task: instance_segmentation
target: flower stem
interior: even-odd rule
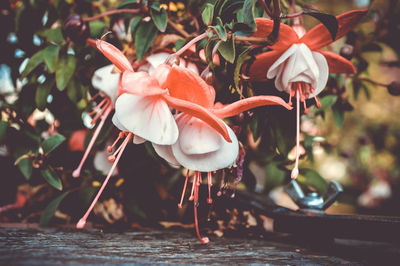
[[[300,92],[299,94],[300,87],[296,88],[296,153],[296,159],[294,168],[292,169],[291,176],[292,179],[296,179],[299,173],[298,167],[300,148]]]
[[[207,32],[205,32],[194,38],[185,45],[175,53],[176,56],[180,56],[181,55],[194,44],[203,39],[207,37]]]
[[[107,16],[118,14],[128,13],[133,14],[138,14],[143,11],[141,10],[143,9],[117,9],[113,10],[107,11],[103,13],[92,17],[84,18],[84,22],[89,22],[94,21]]]

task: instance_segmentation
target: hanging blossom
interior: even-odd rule
[[[329,51],[320,49],[345,35],[358,23],[358,22],[368,10],[362,9],[347,12],[336,17],[338,22],[338,31],[335,40],[332,40],[330,33],[322,23],[316,26],[308,32],[300,25],[295,25],[291,27],[281,23],[280,26],[279,39],[274,45],[267,47],[272,50],[257,56],[249,71],[251,80],[258,81],[275,78],[275,86],[279,91],[283,91],[289,94],[289,104],[292,105],[292,97],[296,97],[296,115],[297,119],[296,142],[296,158],[295,165],[291,173],[291,178],[295,179],[298,175],[298,163],[300,154],[299,150],[300,144],[300,103],[304,103],[304,111],[306,115],[308,111],[306,104],[306,99],[313,98],[315,99],[317,107],[321,105],[316,97],[325,87],[327,82],[329,73],[355,73],[356,69],[350,61],[341,56]],[[273,31],[273,21],[265,18],[256,18],[257,31],[252,35],[256,37],[266,37]]]
[[[124,55],[123,58],[120,54],[116,54],[121,62],[115,65],[112,64],[101,68],[95,71],[92,78],[92,86],[99,91],[96,95],[91,98],[91,102],[95,100],[99,97],[103,98],[93,109],[89,114],[93,117],[91,124],[93,125],[100,121],[77,168],[73,171],[72,176],[75,178],[79,177],[83,166],[101,130],[104,125],[107,118],[114,108],[115,102],[118,95],[120,73],[114,71],[115,66],[120,72],[127,71],[134,71],[128,59]],[[101,51],[105,50],[110,52],[119,50],[113,46],[105,42],[102,43],[88,38],[87,43]]]
[[[204,80],[190,70],[175,65],[169,68],[170,77],[165,84],[171,96],[177,99],[183,100],[201,106],[211,113],[215,115],[218,119],[227,129],[231,141],[229,141],[202,119],[194,116],[190,113],[185,112],[175,115],[175,119],[178,127],[179,133],[177,141],[170,145],[162,145],[152,142],[153,146],[158,155],[165,159],[169,163],[176,166],[180,165],[188,169],[180,202],[178,205],[181,209],[188,182],[189,174],[190,170],[194,171],[191,193],[189,199],[193,201],[194,205],[194,216],[196,232],[197,236],[202,243],[209,243],[208,238],[200,236],[197,215],[197,207],[199,203],[198,195],[199,187],[202,182],[202,172],[207,172],[208,194],[207,203],[212,204],[211,192],[212,180],[212,172],[232,166],[235,163],[238,156],[239,144],[235,134],[230,127],[223,122],[223,118],[234,116],[240,113],[253,108],[266,105],[281,105],[289,109],[292,108],[280,98],[273,96],[256,96],[241,100],[228,105],[222,106],[214,104],[215,98],[215,91],[213,87],[208,85]]]
[[[150,74],[146,72],[134,72],[127,68],[122,71],[117,99],[115,103],[115,113],[113,117],[113,122],[121,131],[116,141],[108,148],[110,153],[120,139],[124,139],[122,143],[109,158],[113,163],[109,173],[99,191],[85,215],[81,218],[77,225],[78,228],[83,228],[87,218],[105,187],[121,156],[130,139],[135,143],[141,143],[147,140],[160,147],[157,151],[161,154],[162,147],[171,149],[173,156],[179,158],[174,162],[193,169],[197,172],[193,188],[195,207],[198,202],[198,186],[201,176],[200,171],[208,171],[209,181],[211,187],[211,172],[232,165],[237,156],[238,144],[236,137],[231,129],[223,122],[221,118],[233,116],[251,108],[271,104],[279,104],[291,109],[281,98],[273,96],[258,96],[245,99],[219,109],[214,108],[215,93],[214,88],[210,86],[193,71],[176,65],[170,66],[163,63]],[[197,139],[194,150],[188,152],[187,147],[182,151],[182,158],[178,155],[179,147],[176,143],[181,134],[180,143],[191,137],[191,130],[185,127],[186,123],[192,126],[193,122],[198,124],[192,129],[205,131],[195,137],[207,137],[211,146],[218,145],[216,147],[201,149],[202,141]],[[123,53],[111,45],[102,41],[98,41],[99,50],[118,67],[127,61]],[[177,116],[178,124],[170,111],[170,106],[181,113]],[[206,166],[213,158],[218,158],[218,163],[210,167]],[[196,228],[198,233],[196,206],[195,211]],[[204,243],[208,241],[197,235]],[[191,152],[196,153],[200,156],[192,156]],[[178,149],[174,151],[174,144]],[[188,159],[181,159],[187,155]],[[200,160],[203,154],[204,159]],[[212,156],[213,152],[216,156]]]
[[[151,75],[146,72],[134,72],[128,60],[121,51],[112,45],[106,42],[98,40],[96,43],[97,49],[103,53],[122,73],[120,78],[117,95],[119,96],[115,102],[115,113],[112,120],[115,126],[121,130],[121,132],[116,140],[112,145],[108,147],[108,152],[112,152],[119,140],[124,139],[121,145],[108,158],[113,164],[104,182],[85,215],[81,218],[77,224],[77,228],[83,228],[89,215],[109,180],[125,148],[131,139],[136,144],[142,143],[147,140],[153,143],[161,145],[170,145],[175,143],[178,137],[179,132],[174,118],[170,111],[170,107],[199,118],[221,134],[227,141],[231,141],[225,124],[216,116],[203,107],[199,105],[171,96],[166,85],[179,81],[170,70],[169,66],[165,65],[161,65],[154,70]],[[195,74],[192,70],[187,70],[191,73]]]

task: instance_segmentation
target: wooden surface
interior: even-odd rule
[[[104,232],[99,229],[91,229],[80,231],[72,229],[50,229],[1,227],[0,232],[0,265],[30,264],[43,265],[68,264],[90,264],[94,265],[103,264],[144,264],[148,265],[161,264],[233,264],[312,265],[344,265],[375,264],[386,265],[391,263],[395,264],[399,262],[400,255],[399,248],[388,244],[341,240],[334,243],[321,245],[317,244],[311,246],[302,244],[295,240],[284,236],[268,235],[263,238],[211,237],[211,242],[207,245],[202,245],[195,239],[190,230],[182,231],[169,230],[145,232]]]

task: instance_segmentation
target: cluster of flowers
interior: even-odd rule
[[[297,98],[297,137],[296,162],[292,174],[292,179],[298,176],[300,101],[307,111],[305,100],[313,97],[319,106],[316,96],[325,87],[329,73],[354,73],[355,69],[352,63],[346,59],[331,52],[319,50],[333,41],[327,29],[320,24],[307,33],[300,25],[293,28],[281,23],[279,41],[269,47],[270,51],[258,55],[250,68],[250,80],[262,80],[275,78],[275,85],[278,90],[287,92],[291,97],[288,103],[275,96],[254,96],[226,105],[215,103],[215,89],[201,78],[196,68],[189,69],[182,65],[164,63],[167,56],[155,55],[148,57],[149,65],[135,72],[129,61],[119,49],[104,41],[86,41],[104,54],[113,64],[102,68],[96,71],[92,81],[94,87],[100,90],[100,95],[104,98],[93,110],[93,123],[100,122],[78,168],[74,171],[73,176],[78,178],[82,167],[108,115],[115,109],[112,121],[121,132],[114,144],[108,147],[108,152],[113,153],[107,158],[113,164],[107,177],[86,214],[78,221],[77,228],[83,228],[87,218],[111,176],[125,148],[130,141],[136,144],[150,141],[158,155],[174,166],[189,168],[179,205],[181,208],[189,176],[189,170],[194,171],[191,191],[189,200],[193,201],[197,236],[203,244],[208,242],[208,238],[202,238],[199,233],[197,218],[198,192],[199,186],[202,181],[202,172],[207,173],[209,193],[208,203],[212,203],[210,188],[212,184],[212,173],[217,170],[232,166],[238,157],[239,145],[237,138],[232,130],[222,119],[233,116],[256,107],[268,105],[279,105],[292,110],[292,96]],[[336,39],[341,38],[352,28],[368,10],[355,10],[338,16],[339,27]],[[257,30],[252,36],[265,37],[273,30],[273,21],[265,18],[257,18]],[[123,140],[121,145],[114,149],[119,140]]]

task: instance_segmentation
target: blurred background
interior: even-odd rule
[[[88,113],[94,105],[90,98],[97,93],[91,84],[91,78],[95,70],[110,63],[103,56],[80,40],[72,41],[61,34],[61,26],[69,14],[75,13],[86,18],[117,8],[137,8],[137,1],[43,0],[6,0],[0,2],[1,46],[0,69],[0,108],[1,112],[0,133],[0,221],[39,223],[43,226],[76,223],[88,206],[110,167],[105,149],[118,135],[110,120],[106,122],[80,178],[72,178],[71,173],[79,163],[93,130]],[[323,192],[330,181],[337,181],[345,188],[337,203],[328,209],[328,213],[363,213],[385,215],[399,215],[400,187],[400,63],[400,2],[393,0],[366,0],[342,1],[296,1],[297,7],[313,8],[327,14],[337,15],[350,10],[369,7],[370,11],[353,31],[327,48],[351,60],[358,69],[354,76],[331,75],[326,88],[319,97],[323,105],[321,109],[312,107],[308,115],[302,117],[302,154],[298,181],[305,190]],[[183,209],[176,208],[184,181],[185,170],[173,168],[156,155],[151,145],[129,145],[121,160],[118,169],[89,219],[95,225],[140,228],[192,224],[192,205],[186,203]],[[290,171],[294,158],[295,114],[276,107],[265,107],[241,114],[229,120],[244,147],[241,155],[245,160],[237,166],[244,173],[237,188],[265,198],[271,198],[280,205],[296,208],[283,191],[283,186],[290,181]],[[120,48],[135,65],[141,56],[162,51],[175,52],[187,39],[169,27],[163,34],[154,27],[154,36],[141,36],[136,29],[149,22],[148,16],[124,14],[89,21],[90,38],[100,38],[105,32],[112,31],[104,39]],[[230,63],[220,56],[220,64],[213,69],[218,101],[229,102],[239,99],[241,93],[246,96],[257,94],[278,94],[273,87],[273,82],[250,84],[235,89],[232,71],[239,63],[238,54],[246,48],[244,44],[236,44],[236,62]],[[160,1],[159,6],[168,7],[168,18],[192,35],[205,28],[200,15],[206,1]],[[223,187],[235,188],[238,169],[230,169],[214,174],[214,187],[218,190],[223,174],[228,182]],[[218,210],[206,206],[205,202],[200,206],[201,222],[206,224],[209,217],[219,217]],[[194,62],[201,73],[207,66],[207,62],[196,54],[185,56],[186,60]],[[142,55],[135,48],[142,37],[150,41]],[[308,29],[320,22],[314,18],[304,15],[304,26]],[[289,1],[281,1],[283,13],[291,12]],[[37,53],[46,49],[48,58]],[[198,43],[197,52],[204,46]],[[54,63],[50,58],[55,55]]]

